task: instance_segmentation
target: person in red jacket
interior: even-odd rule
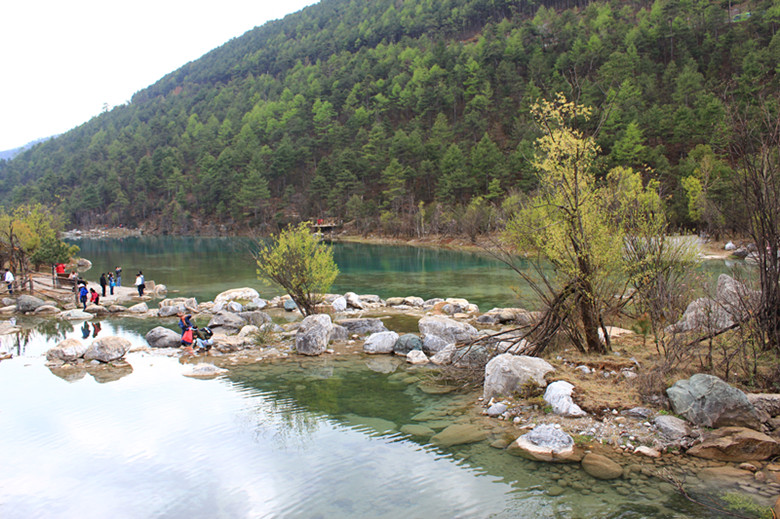
[[[100,296],[97,291],[94,290],[94,288],[90,288],[90,302],[93,304],[98,305],[99,303]]]

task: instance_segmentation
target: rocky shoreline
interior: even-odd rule
[[[454,366],[485,370],[482,396],[475,395],[470,421],[437,429],[433,427],[441,417],[424,417],[406,433],[446,447],[485,440],[489,430],[492,446],[507,453],[553,464],[551,470],[561,474],[558,488],[546,489],[551,494],[581,485],[564,466],[579,465],[589,476],[613,481],[627,492],[646,477],[667,480],[670,489],[718,486],[750,494],[762,506],[772,506],[780,491],[780,466],[772,461],[780,452],[777,434],[780,423],[780,395],[748,395],[709,375],[696,375],[669,388],[670,410],[632,405],[630,398],[613,407],[598,398],[589,400],[577,389],[588,382],[607,383],[629,395],[632,381],[644,368],[643,363],[619,353],[590,364],[560,356],[546,360],[522,355],[523,344],[510,342],[512,330],[539,317],[536,313],[514,308],[496,308],[484,313],[466,300],[457,298],[424,300],[416,296],[388,298],[351,293],[327,295],[315,315],[278,325],[298,312],[289,296],[265,300],[251,287],[228,290],[207,303],[184,297],[166,298],[166,287],[150,283],[150,296],[138,297],[131,288],[122,287],[107,305],[90,305],[84,313],[73,303],[22,296],[4,299],[0,315],[29,315],[78,321],[109,317],[130,317],[159,320],[164,324],[147,332],[148,351],[164,355],[182,355],[183,361],[193,364],[191,376],[214,377],[235,364],[324,355],[366,355],[377,360],[389,355],[416,366]],[[131,344],[119,337],[102,337],[87,346],[77,339],[67,339],[46,353],[50,369],[67,371],[81,365],[102,370],[102,377],[121,376]],[[206,323],[214,332],[212,352],[202,355],[183,355],[174,322],[177,313],[191,314],[200,326]],[[416,324],[416,330],[391,330],[384,324],[398,318]],[[7,321],[0,324],[1,334],[16,333],[20,328]],[[479,348],[457,347],[480,338]],[[537,396],[520,395],[533,388]],[[443,385],[432,392],[453,390]],[[615,336],[631,332],[612,329]]]

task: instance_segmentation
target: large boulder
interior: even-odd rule
[[[436,365],[447,365],[452,363],[452,359],[457,351],[455,344],[449,344],[439,351],[434,354],[429,360]]]
[[[583,457],[581,464],[584,471],[593,477],[598,479],[607,480],[616,479],[622,476],[623,472],[623,468],[617,463],[603,455],[592,453],[588,453]]]
[[[331,306],[334,312],[340,313],[341,312],[345,312],[347,308],[347,300],[343,296],[339,296],[331,302]]]
[[[16,301],[16,311],[23,313],[29,312],[33,312],[39,307],[44,305],[45,303],[42,299],[29,295],[24,294],[20,295]]]
[[[349,307],[357,309],[361,309],[365,308],[365,305],[359,296],[353,292],[347,292],[344,296]]]
[[[146,302],[143,302],[130,306],[127,311],[134,314],[144,314],[149,312],[149,308]],[[176,314],[171,314],[174,315]]]
[[[49,361],[57,361],[72,362],[82,357],[87,350],[88,346],[77,338],[69,338],[62,341],[52,348],[47,351],[46,356]]]
[[[678,381],[666,391],[675,413],[684,417],[694,424],[709,427],[742,426],[756,429],[761,425],[755,409],[743,392],[731,386],[715,376],[704,374],[695,374],[690,379]]]
[[[393,353],[393,349],[399,337],[397,333],[392,331],[388,331],[386,332],[380,332],[371,334],[364,343],[363,349],[365,353],[372,354],[388,354]]]
[[[443,316],[434,315],[424,317],[418,322],[418,326],[421,333],[425,336],[436,336],[444,340],[448,343],[457,342],[467,342],[474,339],[478,336],[478,332],[474,327],[467,323],[460,322]]]
[[[92,342],[83,356],[85,360],[97,360],[106,363],[115,361],[121,359],[129,350],[132,344],[128,340],[120,337],[112,336],[97,338]]]
[[[259,293],[253,288],[244,287],[242,288],[231,289],[223,292],[216,296],[213,302],[218,303],[232,301],[239,301],[248,302],[260,298]]]
[[[215,331],[218,331],[227,335],[237,334],[246,324],[250,324],[244,318],[237,314],[223,311],[214,314],[208,324],[208,327]]]
[[[519,391],[521,387],[530,381],[537,386],[544,387],[548,384],[544,378],[547,373],[554,371],[554,367],[542,359],[535,357],[514,355],[507,353],[496,356],[490,360],[485,368],[485,379],[483,391],[483,396],[485,400],[495,397],[510,396]]]
[[[429,361],[428,357],[420,350],[412,350],[406,355],[406,359],[408,363],[410,363],[414,365],[427,364]]]
[[[422,350],[422,341],[417,335],[411,334],[404,334],[399,337],[393,348],[393,352],[400,355],[405,355],[414,350]]]
[[[302,322],[296,333],[295,342],[295,346],[296,350],[299,354],[312,356],[324,353],[331,338],[333,331],[333,324],[329,315],[325,314],[317,314],[306,317]]]
[[[197,300],[194,298],[179,297],[175,298],[171,298],[165,299],[159,303],[160,311],[160,316],[170,316],[175,315],[180,312],[183,313],[197,313],[199,309]]]
[[[178,348],[181,344],[181,334],[167,328],[159,326],[150,330],[144,337],[151,347],[156,348]]]
[[[348,319],[343,319],[336,321],[336,324],[340,325],[346,328],[350,334],[354,334],[361,335],[388,331],[381,319],[375,318],[352,318]]]
[[[566,381],[561,380],[551,383],[547,388],[543,397],[546,402],[551,405],[554,413],[560,415],[568,417],[579,417],[586,416],[587,413],[581,409],[578,405],[573,402],[572,395],[574,388],[572,384]]]
[[[55,306],[48,304],[40,306],[32,313],[35,315],[56,315],[60,313],[60,309]]]
[[[725,427],[708,432],[705,436],[703,441],[688,450],[688,454],[702,458],[727,462],[761,461],[780,454],[780,443],[767,435],[754,430],[742,427]]]
[[[443,350],[451,344],[454,350],[455,346],[454,342],[449,342],[442,338],[433,335],[423,337],[422,343],[422,347],[423,351],[426,355],[434,355]]]
[[[511,454],[535,461],[555,462],[566,463],[579,461],[581,456],[575,451],[573,437],[551,424],[537,425],[532,431],[519,437],[507,447],[507,451]]]

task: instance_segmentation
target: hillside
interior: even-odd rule
[[[777,65],[780,61],[780,7],[770,0],[736,4],[702,1],[680,2],[668,0],[625,2],[470,0],[324,0],[297,13],[255,29],[169,74],[122,105],[0,164],[0,203],[11,205],[26,202],[56,203],[74,225],[151,223],[160,232],[188,232],[278,225],[295,218],[330,217],[354,220],[360,230],[375,227],[402,234],[454,231],[469,207],[499,206],[507,196],[532,189],[535,179],[528,162],[537,133],[527,113],[533,101],[559,92],[601,111],[586,131],[597,131],[604,169],[618,164],[647,170],[646,176],[659,179],[678,225],[706,224],[702,215],[691,215],[680,180],[706,172],[707,195],[714,204],[729,202],[723,186],[729,175],[729,114],[778,91]]]

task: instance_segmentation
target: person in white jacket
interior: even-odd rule
[[[3,279],[7,286],[10,295],[13,295],[13,286],[15,279],[15,278],[12,272],[7,268],[6,267]]]

